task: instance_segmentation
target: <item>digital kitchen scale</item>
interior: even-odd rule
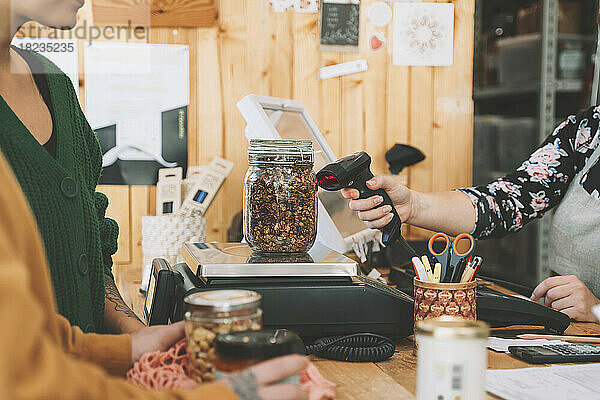
[[[314,281],[315,279],[329,281],[349,281],[353,276],[357,276],[359,268],[356,261],[335,252],[320,244],[313,246],[309,252],[305,253],[283,255],[264,253],[253,253],[246,243],[185,243],[182,252],[183,258],[194,274],[207,285],[221,285],[239,281],[267,279],[269,281],[292,278],[296,281]]]
[[[284,328],[294,331],[306,340],[323,337],[361,333],[371,333],[393,338],[405,337],[411,334],[413,329],[413,300],[409,295],[383,284],[360,275],[359,268],[355,261],[318,244],[305,254],[277,255],[253,253],[246,243],[186,243],[181,252],[186,263],[171,267],[157,260],[153,264],[151,284],[155,286],[148,293],[164,293],[158,282],[169,282],[169,287],[175,287],[171,295],[154,295],[145,302],[149,320],[154,324],[165,324],[183,319],[183,298],[191,293],[220,289],[243,289],[255,291],[262,295],[263,326],[268,329]]]

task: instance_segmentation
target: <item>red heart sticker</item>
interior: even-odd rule
[[[375,51],[380,49],[384,46],[385,40],[385,39],[382,35],[378,33],[374,33],[370,38],[370,46],[371,50]]]

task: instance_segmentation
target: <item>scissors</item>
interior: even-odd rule
[[[443,233],[436,233],[428,240],[428,247],[429,251],[438,261],[441,265],[441,279],[447,282],[448,280],[448,274],[451,278],[454,272],[454,270],[463,259],[468,258],[473,254],[474,246],[475,242],[473,236],[467,233],[462,233],[455,237],[454,241],[450,240],[449,236]],[[440,241],[444,242],[444,249],[440,252],[436,252],[433,248],[433,243],[439,239],[443,239]],[[468,244],[468,248],[465,252],[461,252],[456,247],[460,241],[466,241]]]

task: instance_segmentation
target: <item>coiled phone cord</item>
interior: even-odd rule
[[[340,336],[317,339],[313,344],[304,346],[307,355],[313,354],[323,358],[340,361],[353,362],[380,362],[388,359],[395,353],[395,345],[391,340],[383,336],[367,333],[360,333],[344,336]]]

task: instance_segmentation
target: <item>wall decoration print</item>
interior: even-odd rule
[[[450,3],[395,3],[394,8],[393,65],[424,66],[451,66],[453,61],[454,11],[454,5]]]
[[[323,0],[321,7],[321,16],[320,20],[321,26],[320,51],[358,51],[359,39],[360,1],[356,0]]]

